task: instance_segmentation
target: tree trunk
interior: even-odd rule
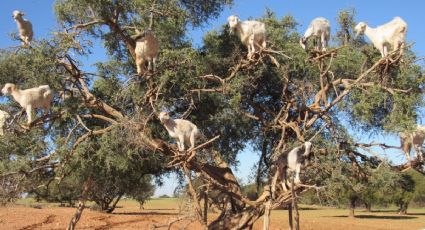
[[[354,210],[355,212],[355,206],[357,198],[350,198],[349,205],[349,213],[348,217],[353,218],[355,217]]]
[[[261,155],[258,164],[256,180],[256,191],[255,198],[256,200],[259,196],[261,183],[261,178],[263,166],[263,164],[265,161],[265,160],[267,153],[267,147],[268,143],[267,142],[265,137],[262,145]]]
[[[271,205],[271,201],[270,199],[266,202],[265,207],[265,211],[263,225],[263,230],[269,230],[270,221]]]
[[[295,223],[295,229],[298,230],[300,229],[299,222],[299,215],[296,194],[294,190],[295,185],[294,182],[294,178],[295,177],[291,176],[291,186],[292,202],[292,206],[295,211],[295,219],[294,217]]]
[[[189,169],[185,166],[183,168],[186,178],[187,176],[188,183],[189,193],[192,197],[193,201],[195,205],[195,210],[199,221],[205,229],[207,225],[203,222],[203,219],[201,206],[195,190],[193,186],[192,179]]]
[[[112,213],[116,207],[117,204],[121,198],[122,198],[123,194],[119,194],[118,196],[112,205],[112,206],[107,209],[106,213]]]
[[[265,205],[260,205],[262,206],[254,207],[250,206],[236,213],[233,213],[229,210],[224,212],[215,220],[208,225],[208,229],[232,230],[243,230],[250,229],[255,222],[257,220],[264,214],[265,210]]]
[[[203,220],[206,226],[208,222],[208,191],[205,187],[203,190],[204,207],[202,208],[204,208],[203,213]]]
[[[291,203],[287,205],[288,211],[288,218],[289,226],[289,230],[293,230],[293,222],[292,207],[292,203]]]
[[[371,203],[367,202],[364,202],[365,207],[367,211],[367,212],[371,212]]]
[[[102,213],[103,212],[107,212],[107,211],[109,207],[110,202],[105,200],[102,200],[100,203]]]
[[[398,214],[402,215],[406,215],[407,213],[408,203],[402,202],[404,203],[400,203],[399,206]]]
[[[90,175],[89,177],[85,183],[83,190],[78,206],[77,210],[71,220],[68,225],[67,230],[74,230],[76,225],[80,219],[80,218],[85,207],[85,203],[87,198],[87,194],[91,185],[92,181],[92,177]]]

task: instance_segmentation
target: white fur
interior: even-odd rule
[[[185,150],[185,144],[188,145],[190,144],[190,149],[194,148],[195,144],[197,138],[200,137],[200,133],[196,125],[191,122],[187,120],[181,119],[173,119],[169,117],[168,113],[164,112],[159,113],[159,118],[167,130],[170,136],[171,137],[177,140],[177,144],[180,152]]]
[[[6,120],[10,117],[9,113],[6,112],[2,110],[0,110],[0,136],[3,136],[4,134],[4,127],[6,123]]]
[[[395,17],[394,19],[387,23],[383,25],[373,28],[369,27],[365,22],[361,22],[357,24],[354,30],[356,31],[356,36],[361,34],[365,34],[371,40],[373,44],[381,53],[382,57],[387,56],[390,49],[395,50],[400,49],[400,53],[402,54],[404,50],[406,34],[407,32],[407,24],[404,20],[399,17]]]
[[[279,158],[276,161],[283,189],[286,190],[286,183],[287,171],[291,172],[295,172],[295,177],[294,182],[297,184],[301,183],[299,176],[302,164],[305,162],[305,159],[308,159],[310,156],[312,144],[311,142],[305,142],[304,145],[300,146],[294,148],[286,154],[285,153],[281,154]]]
[[[228,22],[232,32],[235,30],[241,41],[248,49],[248,59],[261,47],[266,48],[266,28],[264,23],[257,21],[251,20],[253,21],[241,21],[237,16],[233,15],[228,17]]]
[[[6,83],[1,92],[5,95],[11,94],[15,101],[19,103],[21,107],[25,109],[27,114],[28,124],[32,123],[32,110],[38,108],[43,108],[46,115],[49,112],[51,103],[53,98],[53,93],[48,85],[44,85],[34,88],[27,89],[23,90],[18,89],[15,85],[10,83]]]
[[[155,71],[156,65],[156,60],[158,55],[159,49],[159,43],[152,30],[147,30],[142,34],[140,34],[140,39],[139,37],[136,41],[136,48],[135,46],[136,60],[137,72],[139,75],[142,74],[145,68],[145,63],[147,60],[148,64],[148,70],[154,69],[152,70]]]
[[[313,19],[309,25],[304,35],[300,40],[300,44],[305,51],[306,48],[307,40],[312,37],[314,44],[315,50],[320,51],[318,50],[326,51],[327,46],[330,39],[330,22],[326,19],[322,17],[318,17],[318,18]]]
[[[14,10],[12,15],[15,20],[17,24],[20,37],[21,40],[23,45],[30,45],[31,42],[33,37],[33,30],[32,25],[30,21],[22,18],[23,15],[25,15],[24,13],[17,10]]]
[[[425,127],[418,125],[416,129],[412,132],[403,132],[399,134],[400,136],[401,147],[405,153],[406,154],[406,158],[409,162],[411,160],[410,155],[412,144],[414,149],[416,158],[423,160],[422,146],[424,142],[425,138]]]

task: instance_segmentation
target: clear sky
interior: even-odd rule
[[[402,17],[408,24],[407,42],[415,42],[413,50],[420,55],[425,55],[425,15],[425,0],[368,0],[300,0],[296,1],[270,0],[234,0],[234,5],[230,8],[226,8],[219,17],[203,27],[192,31],[187,35],[197,47],[202,45],[202,36],[208,31],[213,29],[220,30],[229,15],[236,14],[242,19],[262,17],[267,7],[276,13],[279,18],[285,15],[292,15],[300,24],[298,30],[302,33],[313,18],[320,16],[327,18],[331,21],[333,35],[336,29],[336,15],[340,10],[355,7],[357,14],[356,21],[364,21],[373,27],[386,23],[396,16]],[[51,32],[58,28],[53,11],[53,0],[0,0],[0,49],[19,45],[19,41],[12,41],[7,33],[16,32],[16,25],[12,17],[12,11],[16,9],[25,12],[26,16],[33,24],[36,39],[50,36]],[[238,157],[241,163],[235,174],[246,183],[253,164],[259,155],[248,148]],[[364,134],[357,134],[359,141],[368,142],[372,140],[398,146],[398,139],[392,135],[365,136]],[[85,61],[89,66],[95,62],[105,60],[105,55],[101,43],[94,42],[93,55]],[[161,188],[157,189],[156,195],[163,194],[171,194],[176,186],[175,179],[166,179],[166,185]],[[401,161],[400,152],[389,152],[392,160]],[[425,123],[420,118],[419,123]]]

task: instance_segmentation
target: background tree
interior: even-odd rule
[[[128,194],[131,195],[131,199],[132,198],[139,202],[140,208],[140,209],[144,209],[144,205],[154,194],[155,190],[155,186],[152,184],[151,184],[150,180],[145,180],[145,182],[146,184],[139,187],[138,188],[138,189],[133,190],[133,194]]]
[[[365,191],[361,195],[361,199],[365,206],[368,211],[371,211],[373,204],[387,205],[392,203],[391,197],[393,197],[399,187],[398,183],[402,176],[400,172],[393,170],[387,163],[383,163],[376,169],[371,171],[371,174],[368,178],[368,182],[365,187]]]
[[[413,181],[415,181],[415,185],[413,197],[413,201],[412,199],[414,205],[421,207],[425,206],[425,177],[420,173],[414,170],[410,170],[406,173],[412,177]]]
[[[395,194],[393,197],[394,202],[398,207],[398,213],[401,214],[407,214],[407,210],[408,206],[411,201],[412,200],[415,183],[412,179],[410,175],[405,174],[396,182],[398,182],[398,186]]]

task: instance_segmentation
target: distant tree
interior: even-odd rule
[[[336,38],[339,44],[346,45],[353,39],[354,35],[353,29],[355,25],[355,20],[354,22],[355,15],[356,13],[354,8],[350,8],[352,9],[348,9],[342,10],[338,13],[337,20],[339,27],[340,25],[340,30],[337,31]]]
[[[256,200],[258,198],[258,194],[261,194],[262,192],[262,190],[261,190],[257,192],[257,187],[255,183],[250,183],[252,184],[249,184],[242,186],[242,191],[245,196],[252,200]]]
[[[367,182],[364,190],[361,194],[361,201],[364,203],[367,210],[370,212],[373,204],[384,205],[390,204],[392,202],[391,197],[393,197],[399,185],[398,183],[401,178],[401,173],[391,168],[391,166],[384,162],[378,169],[372,170]]]
[[[127,140],[131,138],[130,134],[119,128],[117,128],[96,140],[88,141],[84,144],[85,149],[81,152],[76,152],[81,160],[75,162],[75,173],[81,174],[81,178],[85,178],[85,175],[92,175],[93,179],[93,184],[92,188],[88,194],[88,199],[94,201],[100,206],[102,210],[109,213],[113,211],[121,198],[125,196],[148,196],[154,192],[154,188],[151,182],[152,178],[152,174],[160,173],[163,168],[161,158],[157,158],[145,152]],[[143,160],[142,156],[146,157]]]
[[[332,173],[326,180],[321,183],[327,186],[323,191],[324,195],[324,199],[330,204],[341,206],[348,203],[349,213],[348,217],[355,217],[355,210],[357,203],[361,202],[361,194],[365,192],[367,187],[367,178],[361,174],[354,168],[353,168],[351,163],[343,161],[336,160],[336,162],[329,163],[333,164],[329,166]]]
[[[0,206],[4,206],[8,204],[13,202],[18,199],[21,198],[21,194],[24,190],[22,189],[22,185],[20,184],[21,180],[19,175],[15,176],[11,176],[5,177],[0,178]]]
[[[414,191],[415,187],[415,182],[410,175],[406,174],[402,174],[401,178],[397,181],[398,186],[395,189],[395,193],[392,197],[393,202],[398,206],[398,213],[401,214],[407,214],[407,211],[409,204],[413,198]]]
[[[410,170],[406,173],[409,175],[410,175],[415,183],[414,193],[413,195],[412,202],[420,207],[425,207],[425,176],[415,170]]]
[[[44,200],[48,202],[54,202],[65,203],[73,207],[81,195],[81,179],[74,176],[76,175],[72,175],[65,178],[59,183],[50,183],[46,189],[36,189],[32,191],[36,200]]]
[[[151,181],[150,177],[146,177],[145,180],[145,184],[139,187],[133,189],[132,193],[127,195],[139,202],[139,207],[140,209],[144,209],[144,205],[146,201],[150,199],[154,194],[155,190],[155,187],[152,183],[151,185]]]

